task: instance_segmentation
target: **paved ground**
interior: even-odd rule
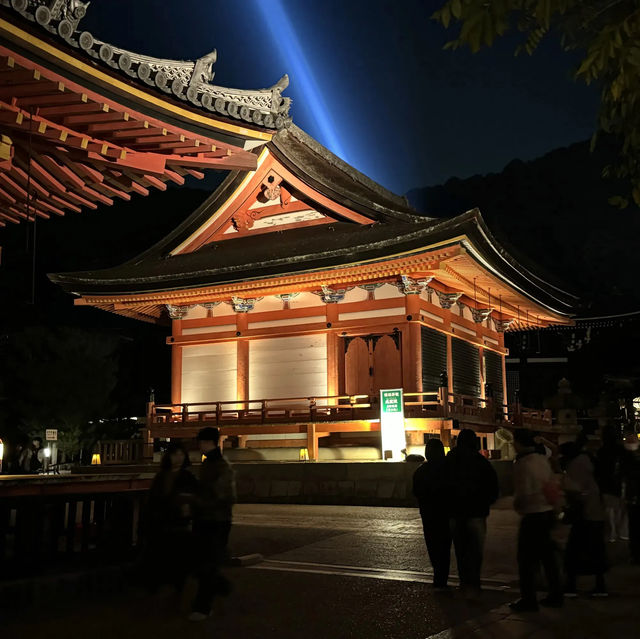
[[[0,626],[0,636],[9,639],[46,634],[50,639],[80,637],[103,639],[184,637],[297,638],[353,638],[408,639],[508,638],[605,637],[620,639],[640,638],[640,611],[637,582],[640,569],[622,566],[612,572],[610,580],[614,595],[607,601],[593,601],[584,597],[567,603],[562,612],[546,612],[536,615],[511,615],[504,604],[515,598],[515,540],[517,520],[504,501],[490,516],[485,568],[485,591],[480,603],[471,604],[451,593],[437,594],[430,586],[430,566],[425,552],[417,510],[408,509],[345,507],[238,505],[231,543],[233,555],[262,554],[266,561],[253,566],[228,570],[236,588],[230,597],[216,602],[213,618],[199,625],[188,624],[179,610],[188,604],[169,594],[150,597],[131,590],[96,601],[73,602],[7,615]],[[617,544],[611,549],[618,563],[624,560],[624,550]]]

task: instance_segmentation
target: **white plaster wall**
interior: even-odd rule
[[[210,326],[187,328],[183,329],[182,333],[185,335],[203,334],[221,332],[236,331],[236,323],[230,324]]]
[[[312,293],[308,292],[304,292],[292,299],[290,305],[291,308],[299,308],[315,306],[321,306],[324,308],[325,304],[322,302],[321,297]]]
[[[303,324],[322,323],[326,322],[326,315],[319,315],[316,316],[293,318],[278,320],[265,321],[249,322],[249,329],[253,329],[288,326],[294,326]]]
[[[379,309],[357,312],[339,313],[339,319],[345,321],[347,320],[364,319],[379,317],[405,315],[406,311],[405,306],[398,306],[398,307]]]
[[[358,287],[353,288],[353,289],[346,292],[345,297],[342,303],[347,303],[358,302],[367,300],[368,296],[368,292]],[[338,285],[334,288],[340,288]]]
[[[215,344],[198,345],[183,347],[182,352],[182,403],[221,401],[235,401],[237,397],[237,351],[235,342],[220,342]]]
[[[384,284],[384,285],[375,290],[375,299],[380,299],[399,298],[404,296],[399,290],[396,286],[389,284]]]
[[[272,338],[249,341],[249,396],[253,399],[322,396],[327,395],[327,354],[325,334]]]

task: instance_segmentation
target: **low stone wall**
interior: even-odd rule
[[[235,471],[239,501],[246,503],[273,503],[390,506],[415,506],[415,500],[412,494],[412,477],[419,464],[403,462],[365,462],[359,461],[295,462],[243,461],[231,460]],[[158,464],[142,466],[95,466],[82,469],[82,472],[104,475],[121,474],[133,474],[144,477],[152,477],[158,469]],[[501,497],[513,495],[512,461],[491,461],[498,476]],[[197,474],[198,466],[196,462],[193,469]]]
[[[412,494],[412,477],[418,465],[412,463],[368,462],[328,463],[238,463],[234,464],[239,501],[247,503],[286,503],[384,506],[415,506],[415,500]],[[512,462],[497,461],[491,463],[497,472],[502,496],[512,495]]]

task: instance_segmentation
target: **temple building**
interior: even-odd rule
[[[72,1],[13,0],[0,18],[3,132],[11,139],[8,168],[0,167],[1,216],[12,222],[34,213],[45,216],[158,188],[211,169],[230,171],[221,186],[171,234],[129,262],[106,270],[52,274],[51,279],[76,297],[75,303],[171,327],[172,387],[170,402],[149,405],[147,437],[192,437],[203,424],[219,425],[229,444],[243,448],[305,447],[314,460],[322,447],[356,444],[380,446],[380,390],[403,389],[406,447],[422,445],[426,436],[448,437],[464,425],[485,435],[484,448],[495,448],[490,438],[496,429],[514,424],[549,425],[545,414],[507,406],[504,331],[569,324],[573,298],[523,267],[496,242],[477,209],[446,220],[428,218],[341,160],[290,121],[285,78],[267,90],[243,91],[211,85],[215,53],[194,62],[159,60],[120,49],[78,30],[85,4]],[[24,204],[25,175],[52,197]]]

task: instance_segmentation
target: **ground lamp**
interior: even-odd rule
[[[299,451],[299,461],[309,461],[309,453],[307,448],[301,448]]]
[[[100,453],[95,453],[95,452],[92,454],[91,465],[100,465],[101,463],[101,458]]]
[[[4,451],[4,445],[2,439],[0,439],[0,474],[2,471],[2,467]]]

